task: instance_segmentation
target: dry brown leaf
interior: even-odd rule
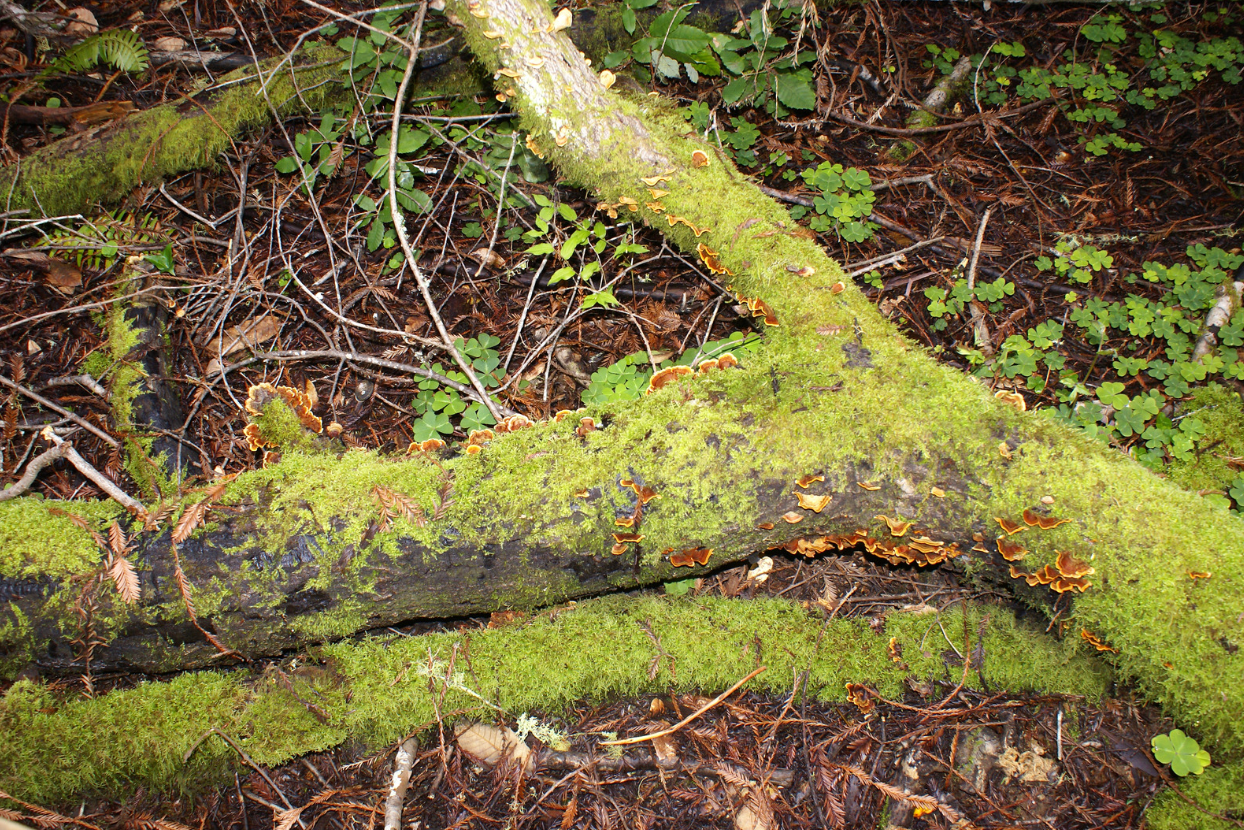
[[[530,769],[533,762],[532,752],[525,742],[520,741],[513,730],[480,723],[463,723],[456,728],[455,733],[460,749],[485,766],[493,767],[507,757],[522,765],[524,769]]]
[[[64,34],[76,37],[87,37],[100,31],[96,17],[89,9],[77,7],[67,11],[66,16],[73,19],[64,27]]]
[[[484,249],[479,249],[468,254],[468,256],[478,262],[482,266],[495,270],[504,270],[507,266],[505,259],[494,250]]]
[[[264,314],[259,317],[250,319],[238,325],[227,328],[222,338],[213,340],[210,347],[218,360],[239,350],[265,342],[275,337],[279,332],[283,321],[273,314]]]
[[[73,265],[54,258],[41,251],[27,251],[19,249],[8,249],[2,253],[5,258],[19,262],[22,266],[41,273],[46,285],[63,294],[72,295],[82,284],[82,275],[80,269]]]
[[[155,40],[153,44],[153,51],[166,52],[177,52],[186,49],[187,45],[187,41],[179,37],[171,36],[164,36]]]

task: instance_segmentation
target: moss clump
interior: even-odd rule
[[[101,562],[102,553],[88,531],[51,512],[52,508],[75,515],[85,521],[87,525],[101,532],[123,512],[119,505],[105,501],[50,503],[38,497],[24,497],[0,503],[0,577],[16,578],[44,576],[60,580],[93,569]]]
[[[826,625],[821,615],[784,601],[612,597],[542,614],[526,625],[331,645],[320,649],[323,666],[298,669],[283,676],[206,672],[182,675],[167,683],[149,683],[91,700],[58,698],[46,688],[21,680],[0,701],[0,790],[46,805],[94,792],[118,796],[135,786],[184,792],[221,783],[238,760],[218,737],[199,740],[214,727],[236,740],[258,764],[273,765],[353,739],[376,748],[435,722],[437,711],[513,712],[559,709],[574,701],[671,690],[720,691],[761,665],[768,667],[747,688],[788,695],[793,674],[809,670],[808,692],[824,701],[843,701],[846,681],[868,684],[886,697],[900,696],[907,674],[958,683],[962,669],[946,666],[934,613],[892,613],[880,634],[861,621],[838,620]],[[986,615],[983,678],[992,687],[1099,697],[1110,680],[1109,671],[1070,642],[1059,643],[1019,623],[1005,609],[969,607],[951,612],[949,630],[962,620],[974,636]],[[642,625],[653,631],[665,653],[655,679],[648,679],[648,664],[660,655]],[[892,662],[885,648],[896,637],[909,668]],[[968,684],[983,679],[974,671]],[[197,745],[188,762],[182,756]]]
[[[1179,786],[1185,795],[1210,814],[1230,816],[1234,821],[1221,820],[1192,807],[1175,792],[1169,789],[1160,794],[1146,814],[1151,830],[1233,830],[1238,827],[1239,818],[1244,817],[1244,762],[1236,762],[1228,765],[1211,767],[1198,776],[1192,776],[1179,782]]]
[[[1227,387],[1216,383],[1196,391],[1181,408],[1186,417],[1199,419],[1205,428],[1205,434],[1198,444],[1197,450],[1192,460],[1172,462],[1168,471],[1169,478],[1186,488],[1195,491],[1210,489],[1226,490],[1240,473],[1229,465],[1228,459],[1244,457],[1244,405],[1239,394]]]

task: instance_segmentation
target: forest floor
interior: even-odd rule
[[[870,2],[802,14],[772,12],[774,31],[741,19],[713,77],[704,58],[645,66],[615,52],[624,91],[664,95],[771,194],[785,202],[910,338],[1030,409],[1049,409],[1157,470],[1228,504],[1244,502],[1244,449],[1213,434],[1214,412],[1244,378],[1244,315],[1228,312],[1208,353],[1194,354],[1209,310],[1239,279],[1244,161],[1244,61],[1239,8],[1145,9]],[[112,428],[108,399],[96,382],[110,373],[97,309],[112,297],[124,255],[143,254],[170,272],[168,373],[184,401],[179,428],[164,431],[181,448],[188,486],[265,463],[244,439],[246,388],[263,381],[314,391],[318,413],[350,445],[396,453],[433,436],[452,441],[492,422],[469,397],[404,369],[441,363],[415,339],[436,337],[432,318],[395,249],[372,153],[389,117],[367,105],[365,91],[355,111],[280,124],[237,142],[217,168],[136,190],[120,209],[34,226],[21,217],[1,217],[0,371],[22,388],[3,397],[2,486],[19,480],[45,426]],[[1138,828],[1154,795],[1175,782],[1149,753],[1150,738],[1175,726],[1124,688],[1104,702],[961,688],[949,672],[947,682],[912,686],[904,700],[828,706],[790,697],[730,696],[654,750],[604,764],[548,747],[532,770],[473,762],[444,728],[427,733],[415,762],[405,820],[421,827],[951,827],[954,817],[894,798],[913,778],[975,827]],[[611,222],[584,193],[559,187],[493,98],[417,98],[402,149],[412,231],[441,316],[497,399],[533,418],[639,394],[656,367],[755,347],[750,314],[651,229]],[[367,827],[381,825],[395,748],[369,756],[345,747],[273,770],[244,769],[233,788],[183,800],[145,793],[13,813],[40,826]],[[890,609],[926,605],[943,611],[933,648],[958,651],[954,605],[968,598],[1012,602],[964,584],[954,570],[893,569],[859,552],[810,560],[759,550],[755,561],[667,591],[738,598],[778,595],[839,618],[875,619]],[[169,37],[207,48],[278,54],[330,18],[297,0],[237,4],[117,1],[98,13],[100,26],[134,28],[148,45]],[[0,93],[40,108],[127,100],[140,109],[177,99],[203,76],[170,63],[139,73],[79,72],[34,82],[55,54],[29,54],[21,34],[0,24]],[[583,703],[569,711],[530,713],[581,749],[599,732],[633,734],[676,722],[708,701],[692,694]],[[929,129],[911,131],[906,118],[962,56],[977,56],[963,89]],[[119,450],[84,431],[74,441],[84,458],[132,495],[141,495]],[[32,490],[60,500],[104,497],[73,465],[46,468]],[[65,135],[65,128],[5,120],[2,151],[11,161]],[[523,623],[497,616],[407,627],[403,632]],[[755,55],[764,73],[731,73],[728,63]],[[95,694],[137,678],[91,678]],[[72,420],[26,395],[30,391],[73,411]],[[68,695],[85,691],[82,680],[57,681]]]

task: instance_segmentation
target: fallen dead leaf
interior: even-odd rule
[[[462,750],[484,766],[491,767],[495,766],[507,757],[522,765],[524,769],[530,769],[533,762],[532,752],[525,742],[520,741],[513,730],[480,723],[465,723],[459,725],[455,731],[459,746]]]

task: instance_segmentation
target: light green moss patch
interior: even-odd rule
[[[269,75],[265,94],[261,94],[256,83],[239,82],[256,76],[253,68],[240,69],[221,78],[221,87],[210,102],[201,94],[196,102],[183,101],[139,112],[110,127],[98,141],[93,152],[83,153],[67,149],[77,140],[69,137],[23,159],[21,165],[13,164],[0,170],[0,191],[9,196],[12,208],[31,207],[51,215],[79,213],[92,203],[120,201],[140,182],[155,182],[168,175],[213,165],[220,152],[227,150],[235,135],[271,121],[270,101],[281,113],[303,109],[304,102],[314,110],[345,94],[337,79],[336,65],[342,54],[332,47],[306,46],[305,63],[292,73],[288,67]],[[272,71],[280,59],[272,59],[260,67],[267,73]]]
[[[50,513],[52,507],[80,517],[102,534],[110,522],[123,513],[118,505],[105,501],[63,503],[46,501],[36,497],[24,497],[0,503],[0,576],[14,578],[46,576],[61,579],[92,570],[99,565],[103,554],[88,532],[63,517]]]
[[[1151,830],[1234,830],[1244,813],[1244,761],[1222,766],[1212,766],[1201,774],[1180,780],[1179,785],[1184,794],[1211,815],[1191,806],[1172,790],[1166,790],[1159,795],[1146,814]],[[1218,819],[1213,815],[1224,815],[1234,818],[1235,822]]]
[[[1192,460],[1172,462],[1167,471],[1171,480],[1190,490],[1196,491],[1211,489],[1226,490],[1240,473],[1228,463],[1228,459],[1244,457],[1244,408],[1239,393],[1218,383],[1196,390],[1189,400],[1181,404],[1181,412],[1186,417],[1198,419],[1205,427],[1205,435],[1199,442]]]
[[[26,680],[15,684],[0,702],[0,789],[47,805],[92,792],[118,797],[134,787],[187,791],[221,783],[238,761],[218,737],[207,738],[185,764],[181,756],[214,726],[238,741],[258,764],[272,765],[352,739],[376,748],[435,722],[434,696],[443,712],[466,710],[491,718],[497,705],[510,714],[537,709],[556,710],[580,699],[602,701],[621,695],[696,689],[709,693],[728,687],[761,664],[767,667],[747,688],[786,696],[796,672],[810,670],[808,691],[823,701],[843,701],[846,681],[868,684],[889,698],[901,695],[906,671],[888,658],[885,645],[896,636],[915,676],[958,682],[960,673],[944,663],[933,615],[892,613],[880,634],[861,621],[837,620],[825,626],[821,615],[784,601],[613,597],[542,615],[525,625],[406,638],[388,637],[322,647],[323,667],[306,667],[281,677],[275,668],[259,679],[244,672],[185,674],[168,683],[149,683],[92,700],[62,699]],[[1091,657],[1018,624],[1007,610],[971,607],[966,618],[971,632],[987,613],[984,677],[991,688],[1095,696],[1102,695],[1110,674]],[[660,659],[656,679],[647,680],[648,664],[658,653],[640,624],[648,626],[671,658]],[[949,630],[957,629],[962,618],[957,609],[942,617]]]

